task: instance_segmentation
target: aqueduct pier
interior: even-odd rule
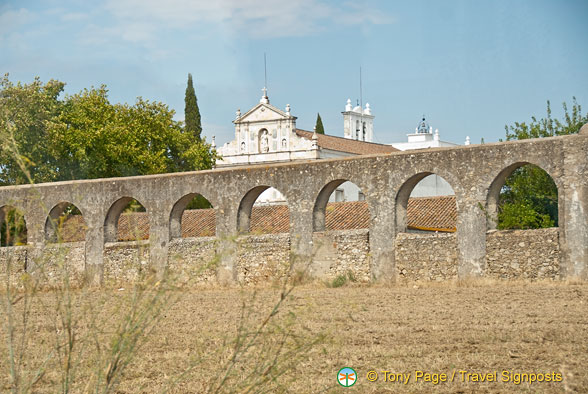
[[[232,281],[236,279],[234,244],[235,237],[248,230],[252,207],[259,194],[269,187],[277,188],[288,201],[290,216],[290,252],[301,262],[312,260],[314,234],[325,231],[325,210],[330,193],[344,181],[351,181],[362,189],[369,207],[371,218],[369,232],[370,271],[372,279],[392,279],[396,276],[394,241],[397,234],[406,230],[406,205],[412,189],[422,178],[433,173],[441,176],[451,184],[456,195],[457,215],[457,276],[484,276],[486,260],[486,233],[493,228],[499,193],[508,175],[524,164],[536,164],[551,176],[558,188],[560,277],[588,279],[588,124],[576,135],[396,153],[339,159],[264,165],[171,174],[75,181],[4,187],[0,188],[0,207],[13,206],[23,213],[28,233],[27,249],[41,253],[52,236],[51,218],[59,217],[70,202],[81,211],[87,227],[83,253],[85,275],[92,282],[102,281],[105,244],[117,241],[117,223],[123,209],[132,198],[141,201],[149,216],[149,258],[153,266],[161,272],[167,266],[169,243],[181,236],[180,223],[183,210],[196,192],[208,199],[216,211],[216,248],[222,255],[216,276],[223,281]]]

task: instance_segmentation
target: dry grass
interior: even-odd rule
[[[250,391],[333,392],[387,392],[507,392],[511,391],[540,392],[585,391],[588,387],[588,283],[475,282],[475,281],[442,284],[407,284],[399,286],[351,286],[328,288],[315,284],[300,286],[288,297],[274,318],[279,324],[270,324],[261,343],[257,343],[237,364],[235,374],[220,391]],[[281,291],[273,289],[217,289],[213,290],[176,291],[177,301],[164,311],[160,321],[129,366],[118,389],[120,393],[201,392],[216,386],[233,353],[237,332],[257,327],[274,307]],[[380,381],[372,383],[365,380],[368,370],[413,373],[417,370],[451,374],[454,369],[485,373],[506,370],[514,372],[540,373],[557,372],[565,374],[563,383],[540,383],[515,385],[511,383],[445,383],[435,386],[411,381],[408,385]],[[52,293],[41,295],[43,303],[33,307],[30,324],[36,330],[28,359],[34,364],[42,361],[54,334],[50,314]],[[254,367],[270,357],[285,330],[291,334],[283,350],[296,352],[278,360],[285,368],[278,380],[252,387],[240,386],[240,379],[250,379],[252,374],[263,375],[264,371]],[[93,316],[93,322],[117,315],[126,291],[101,291],[93,295],[102,299],[100,316]],[[351,389],[342,389],[336,384],[335,375],[342,366],[350,366],[358,372],[359,382]],[[35,391],[48,393],[58,377],[47,373],[35,387]],[[0,388],[7,388],[6,374],[1,374]],[[321,332],[327,334],[325,340],[315,341]],[[107,325],[102,335],[108,338]],[[6,370],[4,357],[0,368]],[[84,325],[81,320],[79,328],[83,333]]]

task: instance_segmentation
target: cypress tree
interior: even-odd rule
[[[320,113],[317,113],[317,118],[315,128],[316,126],[316,133],[321,134],[325,134],[323,125],[322,120],[320,116]]]
[[[201,141],[201,133],[202,129],[201,124],[201,118],[197,102],[195,91],[193,85],[192,76],[189,72],[187,86],[185,96],[185,131],[193,134],[196,140]]]

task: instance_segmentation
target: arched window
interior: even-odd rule
[[[63,201],[52,208],[47,217],[45,224],[45,240],[50,243],[57,243],[78,242],[85,241],[86,233],[86,225],[81,212],[75,205],[65,201]]]
[[[401,187],[396,197],[396,228],[398,232],[414,231],[419,232],[456,232],[457,208],[454,190],[448,182],[439,175],[428,172],[422,172],[408,179]]]
[[[286,199],[283,196],[278,190],[267,186],[257,186],[249,191],[242,199],[239,208],[237,222],[239,232],[244,233],[262,234],[269,233],[285,233],[289,232],[290,218],[290,214]],[[260,198],[266,191],[268,192],[267,198]],[[274,195],[273,191],[277,192]]]
[[[177,238],[215,236],[216,232],[216,215],[215,210],[210,202],[204,197],[197,193],[191,193],[178,200],[174,206],[170,215],[170,239]]]
[[[9,205],[0,207],[1,245],[2,247],[9,246],[27,245],[27,227],[23,213],[18,209]]]
[[[104,232],[105,242],[129,241],[149,239],[149,217],[147,211],[141,203],[131,197],[122,197],[112,204],[105,219]]]
[[[369,228],[370,222],[370,214],[368,205],[365,199],[365,195],[357,185],[344,179],[338,179],[330,182],[324,186],[317,197],[313,211],[313,231],[317,232],[333,230],[343,230]]]

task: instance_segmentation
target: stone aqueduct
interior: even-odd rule
[[[196,192],[211,201],[216,213],[217,248],[223,251],[216,277],[225,282],[235,280],[234,236],[248,229],[252,207],[259,194],[268,187],[275,187],[287,198],[290,214],[290,253],[308,262],[313,256],[313,235],[324,230],[326,204],[331,193],[343,180],[353,181],[364,192],[371,216],[369,232],[370,270],[372,279],[395,279],[395,234],[406,230],[406,205],[412,189],[422,178],[432,173],[438,174],[450,183],[456,193],[457,213],[457,273],[459,277],[484,276],[486,260],[486,233],[494,224],[490,218],[496,213],[498,195],[506,177],[517,167],[529,163],[539,166],[552,177],[558,188],[560,277],[588,279],[588,127],[584,126],[578,135],[408,152],[317,161],[255,166],[160,175],[62,182],[0,188],[0,206],[12,205],[24,214],[27,225],[29,250],[43,252],[51,235],[50,218],[58,217],[68,202],[77,206],[83,215],[87,226],[83,257],[86,277],[93,282],[101,282],[104,265],[105,243],[116,241],[116,228],[121,211],[132,198],[141,202],[148,212],[150,225],[149,260],[161,273],[167,264],[169,243],[180,234],[181,213]]]

